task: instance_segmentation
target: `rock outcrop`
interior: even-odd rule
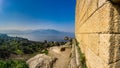
[[[53,67],[53,63],[55,63],[56,59],[57,58],[51,57],[43,54],[39,54],[34,57],[28,60],[27,63],[29,66],[29,68],[53,68],[52,65]]]
[[[85,53],[87,65],[88,68],[120,68],[120,5],[118,4],[120,1],[120,0],[77,0],[76,5],[76,29],[75,33],[77,41],[81,44],[79,45],[83,53]]]
[[[64,68],[68,67],[68,65],[70,58],[71,49],[71,45],[67,43],[66,45],[59,46],[55,46],[48,49],[48,53],[49,51],[48,55],[40,54],[39,54],[32,58],[27,61],[27,63],[29,66],[29,68]]]

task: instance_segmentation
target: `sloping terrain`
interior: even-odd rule
[[[66,68],[68,65],[70,58],[71,48],[69,47],[56,47],[52,47],[49,52],[49,55],[52,56],[56,57],[57,59],[55,63],[53,64],[53,68]],[[64,51],[61,51],[62,48],[63,48],[63,49]],[[64,49],[65,48],[65,50]]]
[[[27,62],[29,66],[29,68],[67,68],[69,64],[70,58],[71,49],[70,46],[69,46],[63,45],[65,46],[56,46],[52,47],[47,51],[49,51],[48,55],[43,54],[39,54],[29,59]]]

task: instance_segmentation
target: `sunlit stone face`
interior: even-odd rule
[[[120,5],[120,0],[77,0],[76,11],[76,29],[75,33],[77,41],[81,44],[79,45],[81,49],[81,50],[85,55],[87,62],[86,60],[87,66],[89,68],[120,68],[120,60],[119,62],[120,56],[120,29],[119,31],[120,27],[119,25],[120,21],[120,6],[117,5]]]

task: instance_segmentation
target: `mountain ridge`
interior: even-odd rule
[[[26,30],[22,31],[18,30],[6,30],[0,31],[0,33],[6,34],[10,36],[12,36],[16,37],[14,36],[26,38],[33,41],[42,41],[46,40],[51,41],[63,41],[63,38],[66,36],[70,37],[74,37],[74,33],[70,32],[66,32],[53,29],[39,29],[35,30]]]

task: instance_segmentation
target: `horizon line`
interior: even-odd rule
[[[27,31],[31,30],[29,31],[40,30],[54,30],[62,32],[69,32],[74,33],[76,31],[67,31],[56,29],[51,29],[45,28],[47,29],[0,29],[0,31]]]

